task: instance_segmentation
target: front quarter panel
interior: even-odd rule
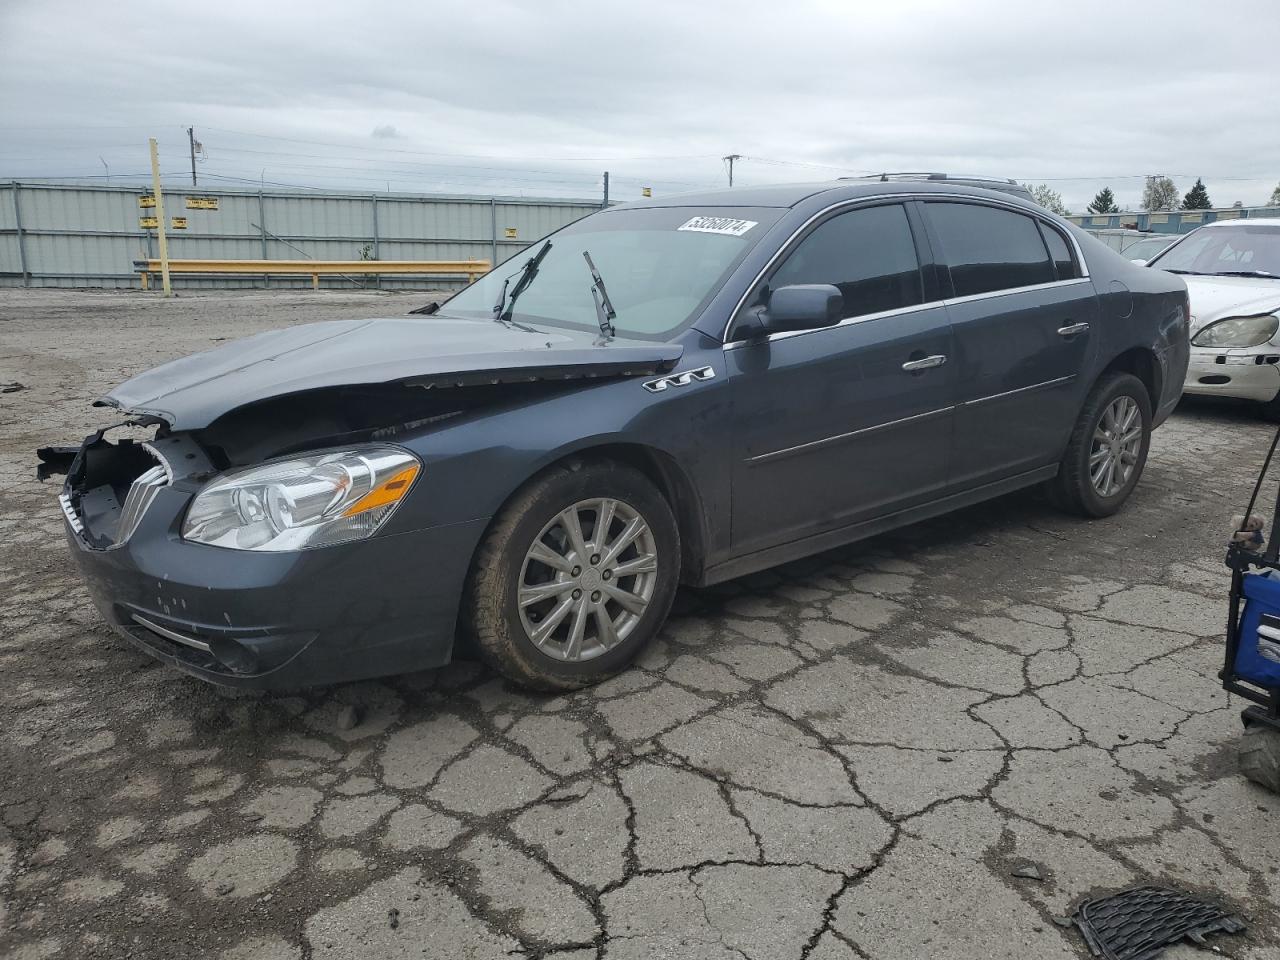
[[[388,534],[494,516],[509,497],[537,472],[574,453],[617,444],[643,447],[663,457],[679,469],[696,499],[708,555],[727,547],[729,476],[721,466],[726,462],[730,412],[723,356],[718,343],[691,331],[683,360],[669,376],[709,367],[714,376],[652,393],[643,385],[656,377],[627,378],[585,386],[512,407],[485,411],[397,441],[423,458],[423,476],[384,530]]]

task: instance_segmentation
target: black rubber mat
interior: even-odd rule
[[[1154,960],[1165,948],[1188,939],[1199,946],[1208,946],[1203,937],[1211,933],[1239,933],[1246,928],[1241,921],[1210,902],[1167,888],[1148,886],[1127,890],[1107,897],[1084,902],[1073,918],[1086,940],[1093,954],[1106,960]]]

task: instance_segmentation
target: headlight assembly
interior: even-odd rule
[[[1196,334],[1191,341],[1194,346],[1217,348],[1258,346],[1267,342],[1275,335],[1280,325],[1280,318],[1273,314],[1264,314],[1256,316],[1226,318],[1210,324]]]
[[[191,503],[181,531],[185,540],[235,549],[263,551],[293,551],[367,538],[385,521],[408,492],[422,468],[417,458],[402,448],[386,445],[371,445],[280,460],[222,474],[203,488]]]

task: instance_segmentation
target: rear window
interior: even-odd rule
[[[937,202],[927,204],[926,209],[942,248],[942,258],[950,273],[955,297],[967,296],[1052,282],[1056,279],[1053,265],[1034,219],[1018,213],[974,204]]]

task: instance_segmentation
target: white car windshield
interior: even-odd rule
[[[582,253],[591,254],[617,315],[613,323],[619,336],[647,339],[667,339],[689,325],[782,211],[769,208],[707,208],[671,207],[608,210],[589,216],[548,237],[551,247],[538,265],[537,273],[507,310],[517,323],[599,330],[598,317],[592,293],[593,279]],[[503,293],[504,281],[509,279],[508,296],[518,285],[523,267],[546,243],[540,240],[449,300],[443,312],[454,315],[491,317]]]
[[[1172,272],[1206,275],[1280,277],[1280,225],[1239,223],[1226,227],[1202,227],[1150,262],[1150,266]]]

